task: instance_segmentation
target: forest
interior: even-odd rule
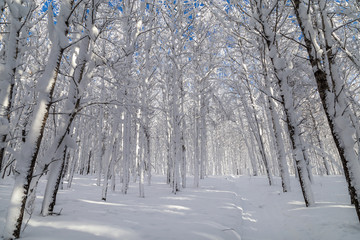
[[[269,187],[279,185],[283,199],[299,190],[303,206],[310,209],[317,206],[315,179],[319,176],[342,177],[346,194],[354,216],[359,237],[360,203],[360,0],[203,0],[0,0],[0,191],[11,181],[6,212],[0,212],[4,220],[0,222],[0,237],[7,240],[20,238],[32,215],[51,216],[61,215],[55,208],[59,191],[70,189],[77,179],[92,179],[94,185],[101,189],[97,197],[105,204],[115,191],[125,195],[137,193],[136,198],[147,198],[157,191],[148,191],[161,175],[167,187],[163,195],[178,196],[186,189],[194,191],[207,181],[220,185],[224,178],[235,184],[243,175],[261,180]]]

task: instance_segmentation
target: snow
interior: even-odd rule
[[[3,135],[8,134],[9,130],[9,125],[7,124],[3,124],[5,125],[0,125],[0,135]]]
[[[331,240],[344,239],[353,240],[360,239],[360,226],[357,219],[354,207],[348,204],[349,200],[346,188],[346,184],[343,176],[337,176],[323,177],[315,176],[315,182],[312,186],[317,201],[315,207],[307,208],[305,207],[298,184],[293,177],[291,178],[292,188],[293,191],[288,193],[282,193],[280,188],[276,186],[272,187],[265,186],[265,177],[259,177],[248,179],[243,179],[243,183],[239,187],[239,191],[243,193],[241,204],[243,208],[243,230],[242,239],[303,239]],[[246,180],[249,184],[244,184]],[[276,185],[280,185],[279,181]]]
[[[11,196],[11,200],[6,204],[1,204],[7,206],[7,217],[8,221],[7,222],[3,221],[5,226],[3,235],[6,239],[10,239],[13,235],[13,227],[16,223],[19,215],[19,210],[22,202],[24,189],[23,187],[25,179],[20,175],[19,174],[16,178],[12,193],[11,195],[9,191],[9,194],[7,195]]]
[[[165,176],[153,176],[153,186],[146,186],[146,198],[138,198],[137,183],[131,182],[128,195],[123,195],[118,191],[109,193],[106,202],[100,200],[102,187],[96,185],[96,177],[76,176],[73,181],[71,189],[60,190],[55,212],[62,212],[59,216],[40,217],[39,213],[42,197],[38,197],[36,209],[26,229],[22,234],[22,239],[26,240],[57,239],[91,239],[162,240],[204,239],[229,240],[235,239],[250,240],[282,239],[351,240],[360,239],[360,227],[353,207],[349,203],[344,176],[316,177],[313,188],[317,202],[316,207],[305,208],[297,180],[292,177],[291,182],[293,191],[288,193],[282,193],[281,182],[280,178],[274,178],[275,186],[268,186],[266,176],[252,177],[246,176],[208,177],[200,182],[201,187],[183,189],[175,195],[171,193],[171,188],[165,184]],[[13,183],[13,179],[0,180],[0,230],[5,224],[5,217]],[[39,195],[43,195],[45,183],[44,179],[39,186]]]
[[[91,37],[92,39],[96,39],[100,32],[99,30],[96,26],[92,26],[91,31]]]
[[[70,136],[71,135],[66,134],[64,141],[65,141],[64,144],[68,147],[74,149],[76,149],[78,146],[75,139]]]

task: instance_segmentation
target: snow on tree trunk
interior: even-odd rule
[[[129,188],[130,176],[130,160],[131,154],[130,156],[131,138],[131,114],[127,111],[129,110],[125,110],[124,115],[124,128],[123,133],[124,131],[123,144],[123,166],[122,164],[123,172],[122,176],[123,178],[122,189],[122,193],[127,194],[128,188]]]
[[[194,164],[193,168],[194,174],[194,187],[199,187],[200,171],[199,167],[200,161],[199,162],[200,157],[199,150],[199,119],[195,110],[195,133],[193,139],[194,137],[194,159],[193,164]]]
[[[147,182],[149,186],[151,185],[152,171],[151,155],[151,151],[150,146],[151,146],[150,141],[150,132],[149,127],[147,127],[144,129],[145,139],[145,153],[144,159],[146,167],[145,169],[147,174]],[[146,120],[146,126],[149,126],[149,117],[147,117]]]
[[[166,181],[169,185],[171,183],[173,178],[172,174],[172,170],[173,166],[172,163],[171,144],[172,134],[171,129],[170,116],[169,109],[165,109],[164,115],[165,115],[164,123],[165,127],[165,132],[166,150],[166,154],[165,152],[166,158],[166,164],[167,166],[166,171],[167,179],[166,177]],[[168,104],[170,104],[169,97],[169,93],[168,93],[164,91],[163,94],[163,101]]]
[[[145,145],[144,133],[141,131],[144,134],[141,134],[139,141],[140,146],[139,147],[139,154],[138,152],[139,160],[138,166],[139,182],[139,197],[144,198],[145,196],[144,181],[145,183],[145,150],[146,150],[144,145]],[[140,134],[140,131],[139,132]]]
[[[308,172],[309,179],[311,183],[315,183],[314,182],[312,171],[312,167],[311,165],[309,156],[307,152],[306,147],[303,140],[301,136],[300,137],[300,141],[302,148],[303,155],[305,160],[307,172]]]
[[[271,114],[271,119],[273,126],[275,139],[276,149],[277,153],[280,176],[282,180],[282,186],[283,192],[287,192],[291,191],[290,182],[290,178],[288,166],[286,159],[285,147],[284,144],[282,136],[282,129],[278,114],[276,111],[276,106],[274,100],[270,97],[268,97],[270,116]],[[268,79],[264,80],[266,81],[265,85],[268,85]],[[268,87],[269,93],[273,92]]]
[[[45,192],[42,204],[42,208],[41,212],[42,216],[46,216],[52,213],[55,205],[56,201],[57,192],[59,187],[65,163],[66,149],[66,147],[61,147],[55,154],[54,161],[50,166],[47,183],[46,185]],[[60,151],[63,150],[63,152]]]
[[[273,181],[271,172],[269,167],[268,160],[266,155],[264,142],[259,121],[255,107],[255,104],[249,83],[249,82],[248,78],[246,82],[250,97],[250,104],[245,100],[243,96],[244,96],[243,90],[239,87],[238,90],[241,97],[240,97],[243,104],[247,119],[251,129],[256,141],[258,147],[262,162],[263,162],[267,176],[269,184],[270,185],[272,185]]]
[[[355,205],[355,209],[360,222],[360,165],[355,152],[354,147],[355,142],[353,138],[355,130],[350,120],[350,115],[347,100],[344,89],[346,84],[340,77],[336,63],[336,58],[337,48],[332,35],[333,29],[328,14],[326,6],[326,1],[320,0],[313,6],[311,12],[308,11],[309,7],[301,0],[294,0],[293,3],[295,13],[303,35],[306,48],[313,71],[321,101],[327,118],[334,141],[340,156],[348,186],[349,193],[351,198],[351,202]],[[317,18],[321,19],[321,27],[315,31],[312,21],[312,13],[317,14]],[[319,31],[323,35],[316,36]]]
[[[27,19],[26,16],[33,8],[31,1],[24,1],[23,4],[20,2],[14,2],[9,5],[10,13],[9,19],[6,19],[10,22],[9,33],[4,42],[5,50],[4,49],[5,56],[0,66],[0,137],[0,173],[2,170],[4,161],[6,145],[6,138],[7,140],[11,111],[13,103],[15,91],[15,75],[21,60],[21,55],[19,47],[19,44],[21,32],[24,28]],[[2,15],[5,6],[5,2],[2,2],[2,6],[0,6],[1,12]]]
[[[99,119],[98,118],[99,123],[99,127],[97,133],[97,138],[98,140],[96,157],[97,165],[97,186],[100,186],[101,184],[102,175],[103,171],[103,158],[105,151],[104,152],[104,147],[105,133],[103,133],[103,129],[104,121],[103,123],[104,115],[104,109],[102,108],[100,108]],[[105,92],[104,89],[104,80],[102,83],[102,91]]]
[[[173,79],[173,87],[172,114],[172,130],[173,128],[172,145],[173,148],[172,153],[172,161],[173,159],[172,166],[173,164],[172,171],[172,189],[173,193],[179,192],[180,188],[180,171],[181,153],[182,149],[181,148],[181,122],[179,108],[179,95],[180,89],[179,84],[180,84],[177,80],[176,74],[174,77],[175,81]]]
[[[68,99],[67,99],[65,112],[71,112],[68,114],[63,115],[58,132],[58,136],[53,144],[55,146],[49,150],[54,151],[54,155],[51,151],[47,156],[54,156],[51,161],[55,161],[51,165],[48,179],[43,200],[41,213],[44,216],[51,214],[55,205],[56,197],[65,163],[65,159],[66,149],[68,145],[76,145],[75,143],[71,143],[71,136],[73,129],[73,122],[79,110],[83,91],[86,87],[91,77],[89,72],[86,71],[87,63],[90,58],[88,51],[91,43],[90,38],[95,33],[86,30],[80,46],[76,48],[73,57],[73,63],[72,70],[73,79],[69,87]],[[97,9],[91,9],[85,25],[87,29],[93,29],[94,17],[93,15]],[[88,68],[91,70],[94,66],[93,60]],[[93,6],[97,8],[98,4]],[[73,148],[74,146],[69,146]]]
[[[207,135],[206,116],[206,106],[205,97],[202,89],[202,93],[200,95],[200,144],[200,153],[201,157],[200,164],[200,179],[204,179],[204,178],[206,174],[206,167],[208,159],[207,152],[208,151],[207,146]]]
[[[262,32],[273,68],[279,89],[280,95],[284,110],[286,122],[292,147],[294,160],[295,160],[297,171],[306,207],[315,205],[315,203],[313,194],[306,165],[300,133],[301,133],[299,125],[297,121],[297,115],[295,111],[292,89],[290,87],[288,83],[290,80],[291,67],[286,64],[286,59],[280,57],[276,37],[277,32],[272,29],[267,20],[271,11],[266,10],[261,0],[257,0],[256,3],[256,12],[254,12],[254,16],[259,22],[262,28]],[[271,9],[274,9],[270,6],[267,6]]]
[[[311,110],[310,112],[310,115],[312,122],[314,126],[315,135],[316,135],[317,144],[318,144],[321,151],[324,152],[323,142],[320,139],[320,132],[319,130],[313,114]],[[322,162],[323,162],[326,173],[326,175],[330,175],[330,168],[328,162],[325,157],[324,154],[321,154]]]
[[[252,176],[258,176],[258,170],[257,163],[255,158],[255,154],[254,154],[252,146],[254,145],[253,142],[254,142],[252,136],[250,136],[250,140],[248,140],[249,138],[245,136],[245,134],[241,131],[243,139],[244,137],[246,147],[248,154],[249,159],[250,157],[250,161],[252,169]],[[243,129],[244,129],[244,122],[242,118],[240,117],[239,121],[240,123],[240,128]]]
[[[106,201],[107,199],[108,185],[108,181],[111,175],[111,172],[114,167],[114,160],[115,156],[113,154],[116,147],[117,141],[116,139],[112,139],[116,136],[112,136],[110,142],[111,143],[106,145],[108,145],[104,158],[104,162],[106,163],[106,167],[105,171],[103,184],[102,191],[102,196],[101,200]],[[113,128],[112,128],[113,130],[115,129]]]
[[[19,156],[17,159],[17,172],[9,206],[4,233],[5,239],[19,238],[20,234],[29,187],[33,174],[34,168],[39,150],[49,112],[52,96],[54,91],[61,60],[63,52],[66,46],[67,39],[68,23],[67,19],[70,18],[73,1],[71,0],[64,0],[61,5],[60,16],[55,27],[56,31],[52,37],[53,44],[50,53],[46,67],[42,76],[39,80],[37,86],[39,94],[31,116],[31,122],[26,140],[26,141],[21,148]]]

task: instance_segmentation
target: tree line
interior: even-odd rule
[[[193,176],[192,186],[198,187],[201,179],[209,175],[241,174],[266,175],[269,185],[274,184],[273,176],[281,176],[283,193],[290,191],[290,175],[296,175],[303,194],[305,206],[314,206],[316,200],[311,189],[313,175],[343,174],[346,179],[350,199],[360,220],[360,160],[359,89],[360,57],[358,52],[360,41],[359,2],[355,0],[235,0],[198,1],[194,0],[175,1],[133,0],[2,0],[0,5],[0,170],[2,178],[14,176],[15,180],[4,231],[4,239],[19,239],[24,219],[32,216],[38,181],[43,177],[48,179],[40,213],[44,216],[53,214],[58,189],[70,188],[74,174],[95,175],[99,186],[103,188],[101,199],[106,201],[108,189],[128,193],[130,180],[139,183],[139,197],[145,197],[145,184],[151,184],[151,174],[164,174],[173,194],[190,184],[186,182],[188,174]]]

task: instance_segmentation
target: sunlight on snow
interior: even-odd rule
[[[161,199],[176,200],[187,200],[190,201],[194,199],[187,197],[176,197],[170,196],[172,197],[161,197]]]
[[[190,208],[182,206],[176,205],[165,205],[163,206],[169,209],[180,210],[192,210]]]
[[[255,219],[251,219],[253,218],[243,216],[242,219],[248,221],[253,222],[257,222],[257,220]]]
[[[304,202],[302,201],[291,201],[287,203],[290,204],[295,205],[304,206]]]
[[[351,209],[355,207],[354,206],[341,204],[333,202],[316,202],[316,204],[313,208],[312,206],[311,209],[319,209],[336,208],[347,208]],[[294,211],[307,209],[309,209],[305,207],[303,202],[297,201],[292,201],[288,203],[290,204],[302,206],[298,208],[291,209],[288,211]]]
[[[214,236],[206,233],[200,232],[194,232],[194,234],[195,234],[210,240],[219,240],[218,236]]]
[[[212,190],[206,189],[205,192],[218,193],[227,193],[232,194],[236,196],[238,196],[238,194],[237,193],[233,191],[221,190]]]
[[[81,199],[77,199],[80,201],[88,203],[103,205],[116,206],[122,206],[120,207],[128,206],[128,205],[116,203],[112,203],[101,201],[96,201]]]
[[[107,226],[90,224],[82,223],[84,224],[79,224],[79,222],[55,222],[57,223],[49,222],[43,222],[37,221],[33,219],[28,224],[34,227],[50,227],[58,229],[70,230],[88,233],[91,234],[98,236],[104,236],[114,238],[131,239],[137,236],[137,233],[131,230],[127,229],[127,230],[117,227],[115,228]]]
[[[20,203],[21,203],[24,189],[20,186],[15,186],[13,190],[13,193],[10,201],[10,205],[8,209],[8,219],[11,220],[11,221],[7,222],[7,226],[5,228],[4,232],[6,232],[9,225],[10,226],[12,224],[12,220],[15,223],[17,219],[17,216],[20,206],[19,202]],[[0,230],[2,230],[1,227]],[[1,231],[0,233],[1,235]]]
[[[227,205],[229,206],[225,206],[221,208],[228,209],[236,209],[241,211],[242,212],[243,212],[243,208],[242,207],[237,205],[233,203],[228,203]]]
[[[243,213],[242,218],[242,219],[247,221],[254,222],[254,223],[258,221],[257,220],[252,218],[252,214],[248,213]]]
[[[11,200],[11,204],[18,205],[19,199],[21,199],[21,198],[23,194],[24,188],[23,188],[19,186],[15,186],[13,190],[13,194]]]
[[[173,214],[185,216],[185,213],[181,212],[179,212],[172,210],[164,209],[166,210],[161,210],[157,212],[159,212]]]

